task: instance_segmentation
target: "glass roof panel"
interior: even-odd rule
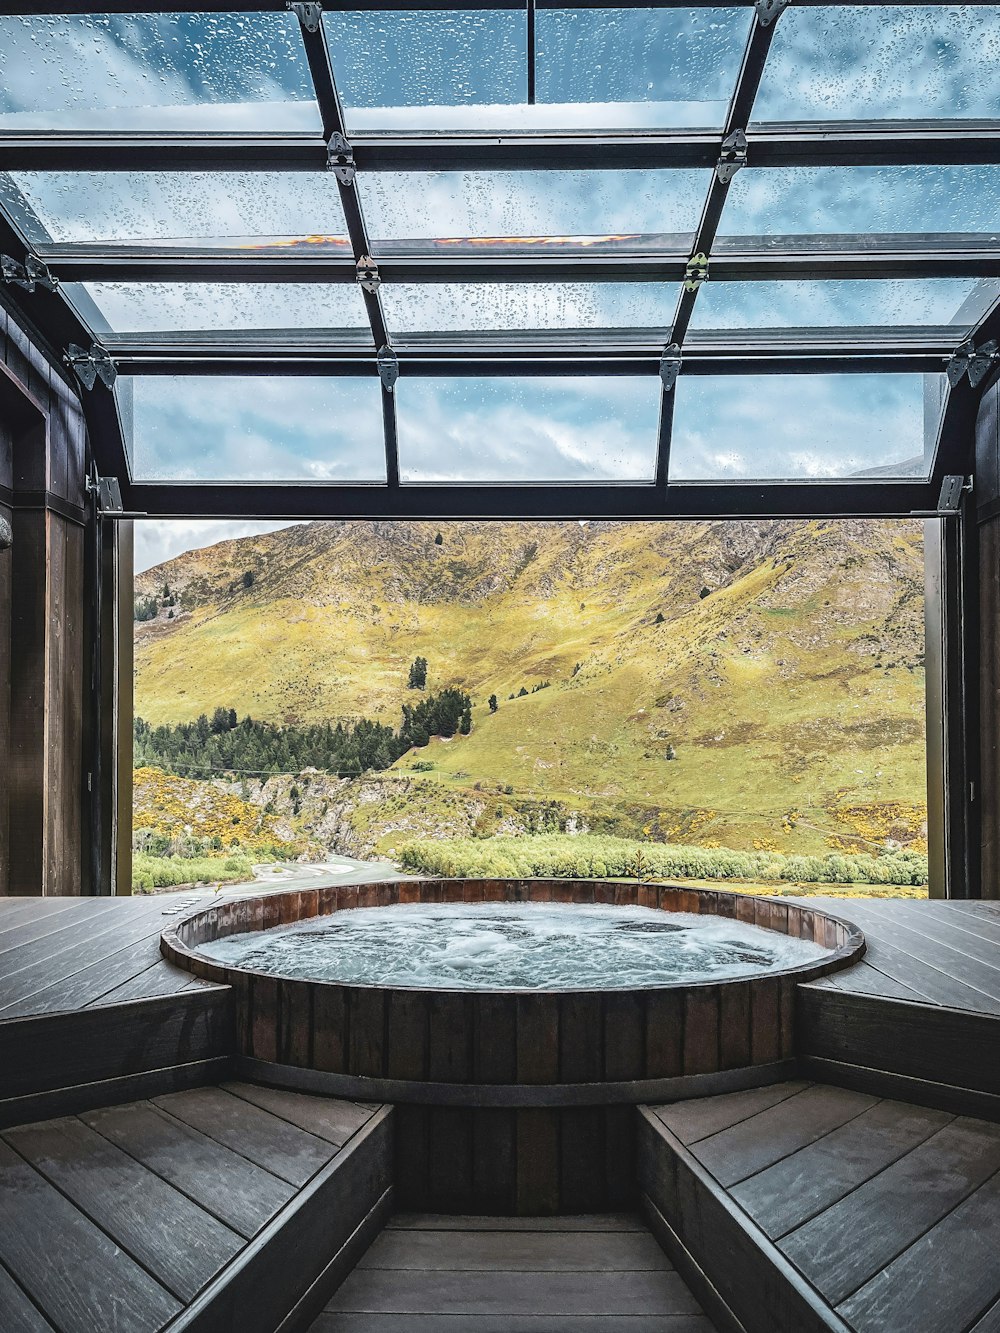
[[[583,249],[589,253],[647,250],[688,254],[712,172],[698,169],[673,170],[372,173],[357,176],[357,185],[375,255],[428,252],[533,253]]]
[[[754,121],[974,118],[1000,117],[1000,6],[862,4],[800,7],[793,4],[779,18],[754,109]]]
[[[925,327],[949,329],[957,341],[975,326],[1000,294],[1000,281],[960,278],[925,279],[791,280],[744,282],[709,282],[699,291],[691,323],[692,330],[734,330],[842,328]]]
[[[510,129],[523,120],[527,109],[527,24],[525,10],[481,10],[449,11],[326,11],[323,16],[323,25],[349,132],[377,130]]]
[[[0,127],[5,129],[214,130],[319,130],[321,125],[297,19],[289,13],[219,13],[50,15],[0,17]]]
[[[403,481],[503,482],[612,481],[652,482],[655,470],[660,381],[657,377],[413,378],[402,376],[396,387],[400,471]]]
[[[769,480],[895,477],[925,477],[928,472],[940,409],[942,376],[902,374],[766,374],[739,377],[682,375],[677,380],[669,470],[670,480]]]
[[[93,332],[138,333],[221,332],[231,330],[277,330],[312,329],[338,333],[362,330],[369,337],[369,325],[361,292],[355,283],[328,284],[312,283],[145,283],[97,282],[64,284],[63,291]]]
[[[385,481],[380,383],[376,377],[177,376],[119,376],[115,389],[135,480],[199,481]]]
[[[1000,240],[1000,165],[912,166],[815,166],[745,169],[738,172],[729,188],[719,231],[719,237],[784,237],[827,234],[850,237],[857,248],[865,246],[865,235],[975,235],[977,242]]]
[[[0,203],[34,245],[100,242],[174,247],[260,249],[270,244],[279,249],[328,250],[331,246],[352,260],[337,184],[332,173],[265,172],[261,173],[113,172],[0,172]]]
[[[751,25],[752,11],[748,8],[589,8],[539,9],[536,18],[536,104],[531,125],[551,129],[682,128],[718,128],[723,125]]]
[[[456,331],[577,330],[654,330],[665,334],[672,325],[680,284],[656,283],[549,283],[469,283],[383,284],[380,290],[385,317],[391,334],[436,333]]]

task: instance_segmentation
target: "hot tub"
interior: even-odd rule
[[[793,1074],[795,986],[854,963],[865,949],[860,930],[827,914],[779,900],[653,884],[558,880],[453,880],[401,881],[283,893],[213,905],[163,932],[162,950],[169,959],[203,977],[229,984],[234,990],[238,1060],[244,1076],[331,1095],[398,1103],[398,1197],[402,1207],[526,1213],[617,1207],[631,1202],[632,1105],[739,1089]],[[701,943],[733,946],[720,971],[673,970],[660,948],[665,936],[698,940],[698,917],[708,922]],[[414,973],[406,948],[375,959],[377,977],[363,970],[373,939],[391,947],[417,919],[436,923]],[[506,948],[511,930],[542,937],[549,964],[526,974]],[[304,926],[310,955],[343,952],[341,980],[300,968],[295,926]],[[596,931],[590,961],[575,973],[560,956],[559,929],[578,934]],[[397,909],[355,933],[319,920],[350,909]],[[619,944],[646,969],[625,971],[620,950],[611,967],[595,969],[615,932],[611,917],[623,925]],[[510,964],[506,971],[483,964],[489,952]],[[485,950],[475,941],[477,914],[487,937]],[[471,905],[467,921],[452,919],[456,909],[455,904]]]

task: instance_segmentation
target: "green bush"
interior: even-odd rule
[[[605,836],[544,833],[517,837],[416,841],[403,846],[398,859],[405,870],[447,877],[673,878],[886,885],[922,885],[927,883],[927,856],[904,851],[883,856],[832,854],[824,856],[741,851],[655,843]]]

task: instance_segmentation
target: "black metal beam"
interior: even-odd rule
[[[929,510],[937,500],[927,482],[857,480],[807,483],[678,483],[664,489],[652,484],[469,485],[453,484],[382,486],[307,484],[132,483],[125,490],[126,510],[137,516],[239,518],[248,516],[291,519],[366,518],[572,519],[576,518],[661,519],[777,517],[900,517]]]
[[[353,260],[345,254],[250,251],[132,249],[95,246],[64,247],[44,246],[36,249],[59,281],[275,283],[351,283],[357,279]],[[865,237],[866,249],[837,248],[846,238],[830,238],[831,248],[823,249],[823,237],[809,237],[815,248],[762,248],[756,251],[727,248],[711,258],[712,283],[777,279],[916,278],[943,276],[1000,277],[1000,252],[983,238],[937,251],[878,246],[877,238]],[[499,246],[493,251],[464,255],[453,253],[376,256],[380,275],[385,283],[520,282],[680,282],[688,262],[687,253],[597,253],[592,249],[560,254],[539,250],[527,255],[504,254]]]
[[[359,171],[648,169],[715,166],[724,134],[715,131],[623,131],[609,132],[482,134],[384,132],[351,136],[352,151]],[[60,129],[48,132],[0,130],[0,170],[7,171],[291,171],[326,170],[326,142],[316,133],[213,133],[197,134],[101,131],[75,132]],[[749,166],[759,169],[808,165],[946,165],[1000,162],[1000,141],[995,122],[938,122],[891,124],[856,122],[769,127],[752,125],[747,129]]]

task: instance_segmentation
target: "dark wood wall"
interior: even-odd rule
[[[983,897],[1000,898],[1000,383],[986,390],[980,405],[976,426],[976,460],[975,495],[978,519],[980,615],[980,775],[981,889]]]
[[[10,519],[14,532],[13,549],[0,553],[0,894],[79,894],[88,881],[84,817],[88,807],[86,754],[90,681],[86,619],[85,564],[91,533],[86,520],[86,429],[77,393],[65,375],[32,343],[22,326],[0,305],[0,513]]]

